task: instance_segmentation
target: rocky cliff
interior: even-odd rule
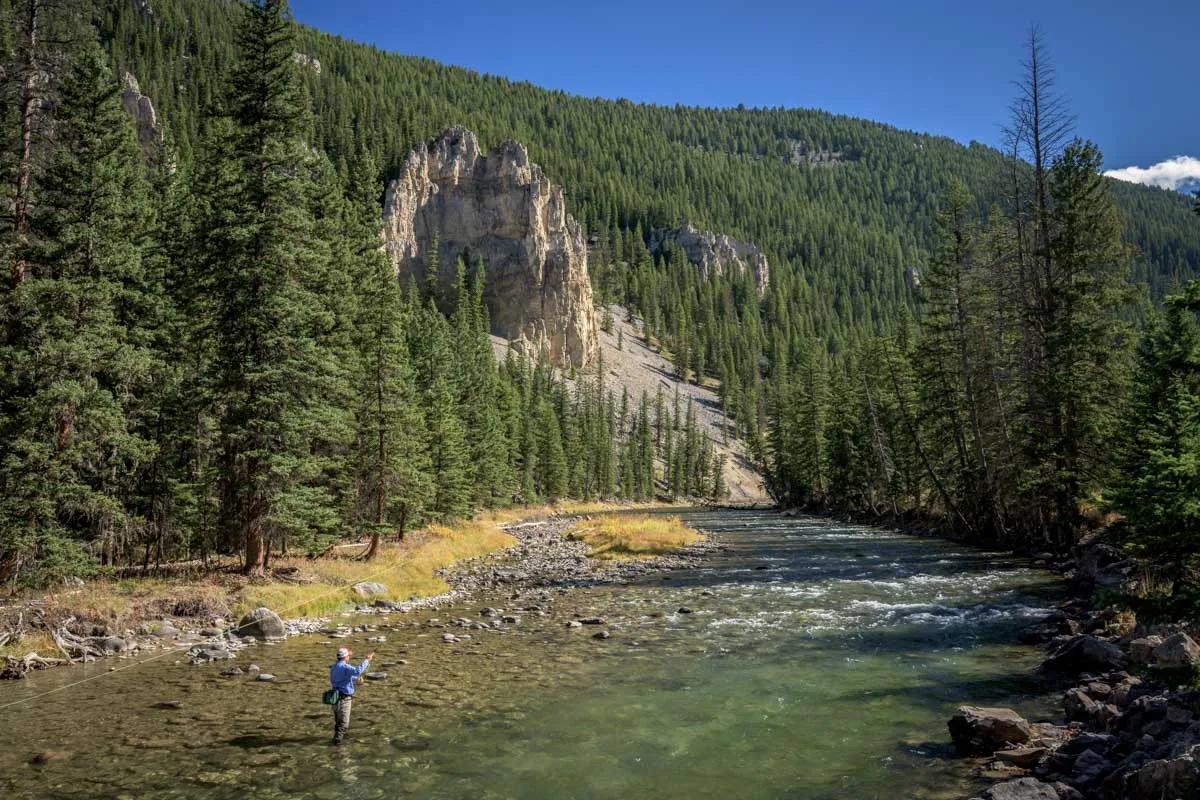
[[[485,302],[490,314],[493,333],[511,340],[518,350],[535,356],[543,353],[558,365],[582,367],[592,362],[598,351],[597,329],[586,259],[586,245],[579,225],[567,212],[562,188],[551,183],[538,165],[531,163],[525,147],[511,140],[483,154],[474,133],[457,126],[409,154],[399,177],[387,184],[384,206],[384,245],[401,281],[424,281],[433,243],[438,242],[439,284],[447,288],[453,279],[456,259],[462,254],[472,263],[481,256],[486,266]]]
[[[149,154],[162,143],[162,129],[158,122],[156,113],[150,98],[141,93],[137,79],[131,73],[125,72],[121,97],[125,111],[133,118],[139,143],[145,153]]]
[[[749,271],[760,296],[764,295],[769,284],[769,266],[766,256],[753,244],[739,241],[725,234],[718,234],[700,229],[686,222],[677,228],[653,232],[650,241],[650,250],[657,252],[669,241],[681,246],[689,262],[698,268],[702,278],[712,272],[719,276],[729,274],[741,275]]]

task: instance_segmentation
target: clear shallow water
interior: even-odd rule
[[[401,627],[354,635],[348,642],[363,654],[367,635],[387,635],[378,659],[391,678],[364,686],[355,705],[350,744],[331,749],[329,713],[318,701],[332,645],[310,636],[242,652],[238,664],[255,663],[280,678],[274,685],[219,677],[220,665],[192,667],[163,658],[0,712],[0,795],[13,797],[344,798],[854,798],[952,798],[970,793],[964,769],[949,758],[945,721],[960,702],[1009,704],[1036,718],[1046,710],[1029,674],[1037,653],[1013,644],[1015,631],[1050,607],[1058,590],[1054,578],[1017,560],[937,541],[812,519],[788,519],[765,512],[697,512],[689,519],[728,545],[703,567],[623,587],[595,587],[514,600],[501,597],[425,614],[369,618],[368,623]],[[471,641],[447,646],[428,618],[476,617],[484,604],[513,608],[534,603],[551,606],[546,618],[521,612],[522,622],[504,633],[475,632]],[[0,704],[109,670],[107,665],[54,671],[0,687]],[[566,629],[564,622],[575,614],[604,616],[613,638],[595,642],[592,628]],[[49,749],[65,754],[40,766],[27,763],[31,755]],[[153,709],[161,700],[181,700],[180,710]]]

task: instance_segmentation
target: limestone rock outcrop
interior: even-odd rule
[[[489,311],[493,333],[511,340],[515,348],[532,356],[544,355],[559,365],[581,367],[593,362],[599,348],[584,236],[578,223],[568,214],[562,188],[550,182],[540,167],[530,162],[527,148],[510,140],[483,154],[474,133],[457,126],[410,153],[398,177],[387,185],[384,204],[384,246],[400,279],[406,286],[411,278],[423,283],[436,241],[439,285],[444,289],[451,284],[459,255],[472,264],[481,257],[487,270],[483,298]]]
[[[162,143],[163,134],[151,98],[141,93],[137,78],[127,71],[124,75],[121,98],[124,109],[134,120],[138,141],[144,153],[149,154]]]
[[[677,228],[653,232],[650,239],[651,252],[659,252],[667,242],[673,242],[682,248],[689,262],[697,267],[702,278],[706,278],[710,272],[719,275],[741,275],[749,270],[759,295],[763,297],[769,285],[769,265],[766,256],[753,244],[740,241],[726,235],[703,230],[685,221]]]
[[[311,69],[316,75],[320,75],[322,69],[321,62],[316,58],[310,55],[300,52],[294,52],[292,57],[295,62],[303,68]]]

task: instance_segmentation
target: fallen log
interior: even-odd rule
[[[50,667],[63,665],[70,662],[55,658],[45,658],[40,656],[35,652],[31,652],[22,657],[5,656],[5,665],[0,670],[0,680],[24,679],[29,671],[36,669],[44,669]]]

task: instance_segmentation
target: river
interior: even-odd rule
[[[684,517],[725,544],[699,568],[652,576],[639,583],[478,599],[466,605],[411,614],[340,619],[379,627],[336,642],[315,635],[242,651],[236,661],[278,676],[274,683],[219,676],[226,664],[190,666],[172,657],[52,670],[0,686],[0,706],[94,676],[100,677],[0,711],[0,796],[8,798],[439,798],[670,799],[789,798],[796,800],[963,797],[976,788],[949,750],[945,722],[959,703],[1008,705],[1036,719],[1051,713],[1030,673],[1038,653],[1014,643],[1018,629],[1050,608],[1060,591],[1055,577],[1011,556],[974,550],[948,542],[812,518],[789,518],[763,511],[696,511]],[[349,739],[340,749],[330,746],[330,713],[318,702],[334,646],[349,643],[360,655],[376,647],[388,680],[366,682],[355,705]],[[431,619],[478,618],[483,605],[501,606],[522,619],[499,633],[473,631],[471,640],[448,645]],[[592,639],[597,627],[567,628],[575,615],[603,617],[611,639]],[[46,763],[29,763],[42,751],[55,752]],[[179,701],[178,708],[155,708],[164,701]],[[544,616],[517,607],[542,606]]]

